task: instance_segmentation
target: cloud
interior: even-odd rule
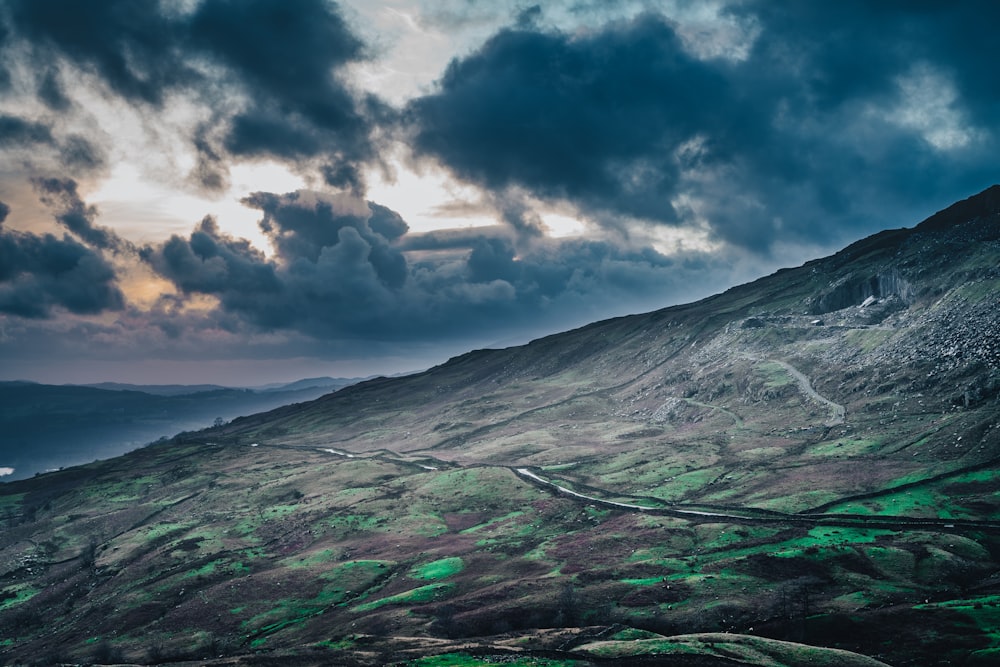
[[[390,245],[390,241],[404,234],[408,227],[400,216],[386,207],[370,203],[350,195],[319,195],[310,191],[280,195],[265,193],[255,193],[243,200],[247,205],[261,210],[264,214],[260,227],[269,237],[283,261],[290,265],[302,259],[317,263],[325,250],[338,246],[346,239],[355,246],[359,241],[365,245],[365,259],[380,281],[388,287],[400,287],[406,279],[406,263],[401,253]]]
[[[40,143],[47,144],[53,143],[54,139],[49,127],[41,123],[26,120],[12,115],[0,114],[0,146],[6,147],[11,146],[29,146]]]
[[[887,217],[900,224],[995,181],[996,116],[1000,99],[1000,76],[983,59],[984,20],[1000,13],[995,3],[912,6],[892,3],[801,3],[733,2],[721,14],[753,28],[745,48],[735,55],[700,49],[662,14],[651,12],[569,33],[530,19],[498,31],[475,51],[452,60],[434,91],[410,102],[404,115],[416,155],[442,163],[461,179],[516,202],[518,191],[545,201],[573,206],[596,223],[623,229],[643,225],[707,228],[714,239],[769,257],[783,244],[828,247],[884,227]]]
[[[238,76],[250,99],[248,108],[235,115],[225,144],[233,154],[266,154],[282,157],[311,156],[330,151],[331,147],[352,160],[369,156],[368,123],[355,96],[336,75],[335,71],[364,57],[364,45],[349,29],[335,5],[321,0],[304,0],[292,4],[279,0],[207,0],[199,5],[190,22],[192,44]]]
[[[292,4],[278,0],[203,0],[197,3],[145,3],[140,6],[128,0],[109,0],[81,3],[74,0],[10,0],[0,11],[6,19],[7,42],[16,43],[15,55],[34,73],[36,97],[46,108],[60,113],[72,109],[74,92],[59,73],[61,66],[104,85],[109,93],[145,113],[151,129],[170,102],[180,98],[193,105],[198,122],[188,122],[186,137],[200,158],[191,177],[205,188],[218,190],[226,180],[225,156],[232,160],[266,156],[295,164],[298,169],[325,168],[330,174],[353,174],[353,185],[359,185],[358,170],[350,165],[375,158],[372,138],[373,116],[386,111],[375,99],[365,99],[345,82],[344,67],[367,58],[365,46],[346,24],[336,4],[322,0],[301,0]],[[0,117],[5,135],[43,141],[48,127]],[[70,160],[84,158],[79,140],[65,155]]]
[[[95,220],[98,214],[96,207],[87,205],[77,193],[77,183],[71,179],[62,179],[54,178],[35,178],[33,183],[43,203],[57,209],[55,219],[88,245],[103,250],[127,250],[132,246],[108,228],[96,225]]]
[[[177,86],[199,80],[202,75],[185,61],[178,49],[182,34],[182,24],[163,14],[124,0],[82,3],[71,0],[12,0],[6,3],[13,32],[31,42],[34,59],[51,63],[57,53],[84,70],[94,72],[116,93],[130,100],[160,105],[165,93]]]
[[[389,285],[398,285],[405,277],[405,260],[388,248],[386,240],[367,226],[368,212],[363,200],[304,192],[285,195],[256,193],[245,202],[262,210],[261,227],[274,243],[278,256],[270,260],[246,241],[222,233],[212,218],[206,218],[186,240],[176,235],[163,244],[143,250],[143,257],[156,271],[188,295],[203,294],[219,298],[221,312],[239,316],[251,326],[266,330],[301,330],[314,334],[350,334],[364,328],[363,322],[379,316],[391,294]]]
[[[82,174],[93,173],[104,166],[106,158],[102,150],[86,138],[77,134],[67,133],[60,137],[49,123],[36,120],[28,120],[15,115],[0,113],[0,154],[6,153],[7,160],[16,159],[24,165],[33,165],[34,170],[43,170],[52,164]]]
[[[504,29],[471,55],[451,63],[441,81],[439,92],[414,101],[408,110],[415,127],[414,148],[419,153],[437,157],[462,177],[496,191],[520,185],[540,197],[569,200],[590,208],[608,208],[624,214],[667,222],[677,220],[670,201],[679,180],[673,154],[681,144],[706,128],[718,133],[727,131],[725,120],[716,110],[734,102],[726,81],[707,64],[686,53],[672,28],[660,17],[647,15],[643,20],[624,25],[612,25],[597,33],[575,38],[561,33],[521,28]]]
[[[572,239],[556,240],[516,234],[507,226],[412,235],[400,216],[386,207],[348,195],[302,191],[283,194],[255,193],[244,202],[262,211],[260,227],[271,241],[275,253],[268,257],[243,240],[222,233],[212,218],[207,218],[186,238],[177,236],[142,251],[146,263],[180,290],[182,301],[208,295],[219,302],[210,315],[221,327],[242,332],[281,332],[324,340],[358,340],[423,344],[513,335],[525,327],[537,333],[571,322],[581,324],[609,310],[636,309],[687,292],[683,282],[697,274],[706,287],[724,285],[729,277],[716,260],[695,254],[685,259],[669,258],[651,249],[629,249],[611,241]],[[708,280],[703,274],[720,271]]]
[[[58,238],[51,234],[39,235],[0,227],[0,313],[27,318],[46,318],[52,316],[54,308],[62,308],[72,313],[84,315],[95,314],[110,310],[122,310],[125,302],[123,294],[117,285],[115,271],[99,252],[80,243],[68,236]],[[0,224],[6,218],[9,208],[4,204],[0,204]]]

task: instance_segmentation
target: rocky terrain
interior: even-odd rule
[[[886,231],[819,259],[692,304],[611,320],[509,349],[475,351],[419,375],[366,381],[314,401],[244,418],[107,461],[0,486],[0,660],[6,663],[272,664],[549,665],[632,664],[707,665],[989,665],[1000,656],[1000,189],[996,186],[909,229]]]

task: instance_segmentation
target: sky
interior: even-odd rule
[[[1000,4],[992,1],[559,0],[537,3],[495,0],[0,0],[0,381],[255,384],[326,375],[356,377],[420,370],[470,349],[514,344],[602,319],[684,303],[831,252],[879,230],[908,226],[999,181],[1000,83],[996,35]]]

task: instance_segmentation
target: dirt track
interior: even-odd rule
[[[809,378],[794,367],[786,362],[769,358],[769,362],[782,366],[796,381],[801,391],[815,401],[830,407],[832,411],[831,417],[823,425],[830,427],[836,426],[844,423],[846,415],[846,408],[842,405],[836,403],[816,392],[812,386]]]

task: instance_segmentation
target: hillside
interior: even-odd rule
[[[206,659],[202,664],[471,665],[499,662],[528,665],[654,664],[673,665],[989,665],[1000,656],[1000,189],[996,186],[913,227],[883,232],[839,252],[695,303],[607,321],[514,348],[472,352],[419,375],[367,381],[313,401],[243,418],[107,461],[0,486],[0,617],[2,662],[86,661],[155,664]]]

